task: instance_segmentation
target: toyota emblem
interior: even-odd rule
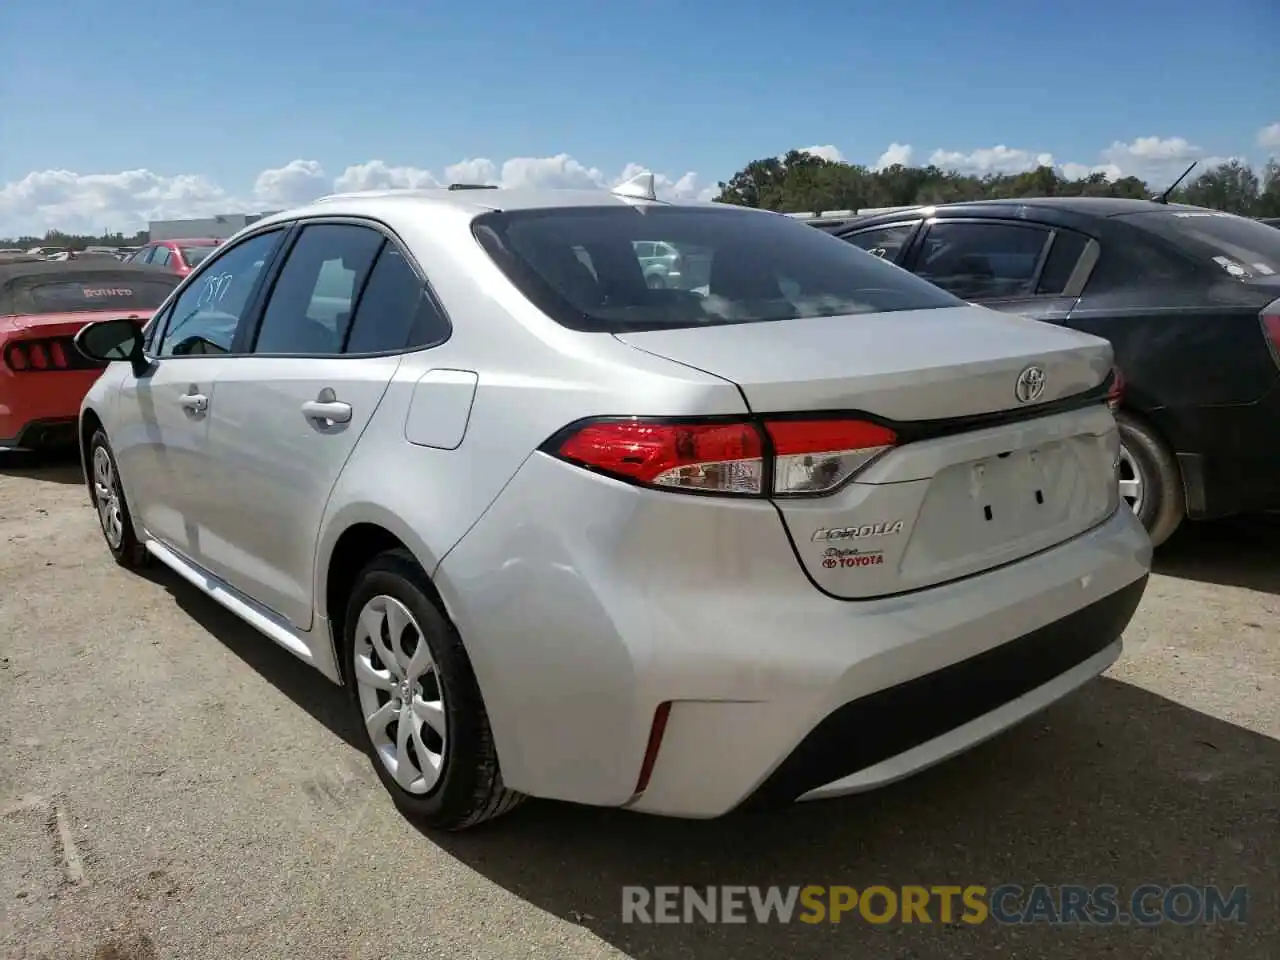
[[[1015,393],[1017,400],[1021,403],[1029,403],[1038,400],[1044,391],[1046,380],[1045,370],[1038,366],[1029,366],[1019,374],[1015,387]]]

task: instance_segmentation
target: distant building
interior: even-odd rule
[[[244,227],[268,215],[268,213],[251,214],[236,213],[204,218],[150,221],[149,226],[149,236],[152,241],[161,240],[203,238],[228,238]]]

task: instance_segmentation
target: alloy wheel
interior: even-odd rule
[[[102,446],[96,446],[93,456],[93,478],[95,503],[104,535],[112,549],[119,549],[123,541],[124,529],[117,478],[113,463],[107,449]]]
[[[360,611],[355,628],[353,665],[361,714],[379,760],[400,788],[414,795],[428,794],[441,779],[448,743],[443,689],[434,658],[422,630],[410,610],[398,600],[385,594],[372,597]]]
[[[1132,453],[1122,444],[1119,455],[1119,490],[1121,498],[1128,504],[1135,514],[1139,514],[1143,506],[1146,483],[1141,468]]]

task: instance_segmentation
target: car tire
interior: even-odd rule
[[[149,553],[137,537],[114,454],[105,431],[99,428],[91,439],[88,454],[88,474],[87,481],[90,499],[98,516],[100,528],[115,562],[128,569],[140,569],[149,563]]]
[[[1121,457],[1122,482],[1130,472],[1139,485],[1140,494],[1135,512],[1147,531],[1154,546],[1160,546],[1177,530],[1186,516],[1185,497],[1180,471],[1175,457],[1165,444],[1145,422],[1129,413],[1121,411],[1116,414],[1122,448]]]
[[[458,633],[434,599],[434,592],[424,571],[407,550],[393,550],[379,555],[361,571],[348,601],[344,623],[343,653],[351,700],[362,743],[380,780],[403,814],[427,827],[449,831],[463,830],[512,811],[526,797],[505,787],[488,718],[474,673]],[[368,674],[368,649],[376,654],[372,666],[389,673],[394,687],[397,671],[404,680],[404,664],[389,671],[367,642],[371,635],[361,627],[361,616],[387,604],[388,600],[402,604],[414,621],[400,637],[401,649],[416,627],[416,643],[426,643],[433,664],[430,696],[441,702],[445,733],[437,777],[429,789],[410,790],[396,778],[380,750],[395,749],[407,714],[402,711],[394,722],[394,731],[366,723],[375,698],[395,698],[396,694],[361,682]],[[420,726],[422,739],[405,738],[409,745],[425,743],[428,724]],[[409,764],[407,777],[424,765],[417,759]],[[371,727],[379,729],[384,741],[380,746]],[[378,629],[384,644],[391,638]],[[415,756],[418,747],[409,746]]]

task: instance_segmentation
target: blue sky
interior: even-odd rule
[[[921,1],[909,6],[812,0],[786,5],[757,2],[598,2],[434,4],[389,0],[364,6],[327,0],[240,0],[162,4],[11,0],[0,18],[0,184],[12,184],[36,171],[63,170],[85,175],[144,169],[163,179],[197,173],[235,197],[250,197],[257,174],[299,159],[314,161],[331,181],[350,165],[378,159],[389,165],[438,171],[465,158],[547,157],[564,153],[613,177],[631,162],[677,177],[695,170],[704,188],[758,158],[809,145],[834,145],[849,159],[873,164],[891,143],[910,144],[919,163],[939,149],[959,155],[1000,145],[1083,165],[1103,164],[1108,147],[1140,138],[1181,139],[1203,156],[1265,157],[1258,131],[1280,120],[1280,9],[1275,0],[1228,0],[1215,6],[1181,0],[1079,4],[1003,0]]]

